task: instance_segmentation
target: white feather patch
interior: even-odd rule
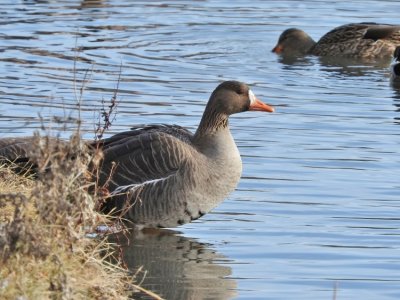
[[[145,181],[141,183],[136,183],[128,185],[118,186],[115,190],[110,193],[113,196],[129,192],[133,192],[134,190],[145,186],[145,185],[154,184],[161,181],[165,180],[174,175],[172,174],[165,177],[151,180]]]
[[[254,93],[253,94],[252,90],[249,89],[248,95],[250,100],[250,105],[253,105],[256,101],[256,97]]]

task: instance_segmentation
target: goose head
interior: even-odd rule
[[[212,93],[206,108],[206,111],[212,109],[221,114],[230,115],[251,110],[256,111],[260,111],[273,112],[274,108],[258,99],[256,97],[248,85],[242,82],[236,81],[225,81],[218,86]]]
[[[216,88],[211,95],[204,112],[197,133],[213,132],[218,130],[218,129],[227,127],[228,123],[228,118],[230,115],[247,111],[255,111],[274,112],[274,108],[258,99],[246,83],[236,81],[225,81]]]

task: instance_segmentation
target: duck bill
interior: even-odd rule
[[[283,51],[283,47],[281,45],[277,44],[272,50],[272,52],[279,54],[281,54]]]
[[[260,111],[271,112],[271,113],[275,111],[275,109],[271,106],[267,104],[266,104],[260,100],[256,98],[254,102],[250,105],[249,110],[250,111]]]

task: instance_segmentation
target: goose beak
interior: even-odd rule
[[[271,112],[271,113],[275,111],[275,109],[271,106],[267,104],[266,104],[260,100],[256,98],[252,102],[249,108],[249,111],[260,111]]]

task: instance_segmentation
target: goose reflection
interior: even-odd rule
[[[141,269],[137,276],[143,275],[143,280],[139,286],[156,293],[165,299],[230,299],[236,296],[237,285],[235,280],[229,277],[233,270],[225,263],[229,260],[206,245],[182,236],[178,232],[166,230],[159,230],[155,229],[137,233],[133,232],[129,234],[114,236],[112,240],[122,246],[122,256],[125,263],[134,274]],[[132,296],[136,299],[154,299],[142,293],[137,293]]]

